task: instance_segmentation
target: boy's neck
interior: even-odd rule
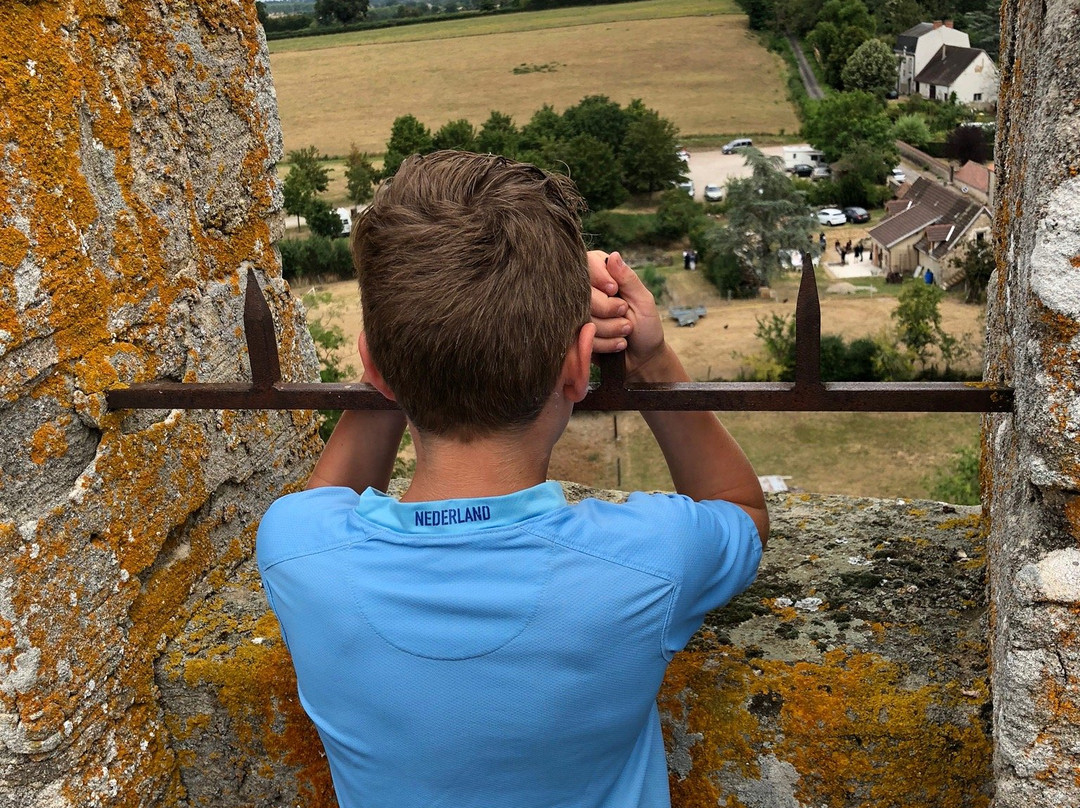
[[[401,497],[402,501],[413,502],[500,496],[513,493],[540,484],[546,480],[550,451],[539,450],[534,445],[487,439],[462,443],[457,441],[439,440],[433,447],[430,440],[425,448],[417,447],[417,464],[410,486]]]
[[[411,484],[400,499],[409,502],[500,496],[517,492],[545,482],[552,450],[566,423],[557,412],[553,415],[550,408],[546,408],[536,422],[523,429],[474,439],[467,442],[451,438],[419,435],[413,429],[413,440],[417,456],[416,467]],[[568,420],[568,409],[564,417]]]

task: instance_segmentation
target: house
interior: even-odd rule
[[[947,99],[954,96],[959,103],[991,105],[996,102],[998,90],[998,76],[996,66],[984,50],[948,45],[943,45],[916,75],[914,84],[915,92],[929,99]]]
[[[898,68],[899,72],[897,91],[903,95],[909,95],[918,91],[915,87],[915,78],[927,65],[943,46],[970,48],[969,34],[955,29],[951,20],[939,21],[920,23],[898,36],[895,51],[899,57]]]
[[[963,272],[951,265],[950,260],[955,250],[969,241],[989,238],[992,221],[990,211],[979,201],[921,176],[909,185],[902,186],[899,192],[903,196],[886,204],[887,217],[867,232],[872,242],[871,261],[888,276],[921,275],[930,270],[938,284],[947,289],[963,279]]]
[[[989,203],[993,197],[995,186],[995,171],[993,165],[987,166],[973,161],[969,161],[954,171],[952,177],[952,185],[960,190],[985,203]]]

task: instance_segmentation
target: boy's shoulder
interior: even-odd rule
[[[256,542],[256,553],[260,567],[265,568],[286,558],[309,554],[355,540],[354,531],[348,527],[349,515],[359,503],[360,495],[348,487],[326,486],[288,494],[275,500],[260,521]]]
[[[696,501],[681,494],[633,492],[622,503],[588,497],[569,507],[562,517],[566,520],[552,540],[568,548],[595,555],[602,554],[614,562],[631,564],[661,575],[677,575],[688,567],[705,559],[728,554],[760,556],[760,540],[754,523],[743,509],[732,503],[720,500]]]

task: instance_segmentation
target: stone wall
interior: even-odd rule
[[[252,4],[207,0],[0,2],[0,475],[0,807],[182,805],[181,754],[175,749],[152,668],[156,658],[209,592],[218,591],[252,550],[255,523],[270,501],[304,477],[319,446],[310,413],[108,412],[102,392],[118,384],[151,380],[240,381],[248,372],[240,323],[247,266],[255,266],[275,315],[286,378],[315,379],[316,361],[302,316],[281,280],[273,243],[281,232],[280,197],[272,170],[281,153],[280,132],[265,46]]]
[[[998,808],[1080,805],[1077,753],[1080,748],[1080,423],[1080,59],[1080,2],[1065,0],[1034,3],[1006,0],[1002,8],[1001,85],[997,147],[996,243],[998,274],[992,290],[987,377],[1016,387],[1016,412],[987,418],[984,430],[987,477],[984,486],[992,522],[989,544],[996,779]]]
[[[987,679],[984,538],[978,510],[927,502],[790,494],[771,496],[772,537],[756,584],[726,607],[710,615],[704,627],[670,665],[660,697],[674,808],[705,808],[719,804],[749,808],[828,808],[940,806],[986,808],[992,792],[989,688]],[[329,774],[316,734],[297,703],[293,674],[273,616],[269,614],[252,564],[199,608],[158,659],[157,678],[190,807],[265,808],[281,805],[333,806]],[[625,495],[564,484],[570,501],[593,495],[617,500]]]

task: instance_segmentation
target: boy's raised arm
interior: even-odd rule
[[[395,459],[406,424],[405,415],[399,410],[345,410],[341,417],[316,464],[307,484],[308,489],[329,486],[349,487],[361,494],[368,486],[385,492],[391,476]]]
[[[676,491],[697,500],[726,500],[742,508],[756,524],[763,547],[767,540],[769,521],[762,490],[754,469],[737,443],[712,412],[687,411],[683,412],[642,412],[643,416],[653,433],[666,459]],[[609,255],[595,251],[589,253],[589,266],[592,283],[592,318],[598,330],[593,349],[598,353],[626,351],[626,377],[628,382],[676,382],[691,381],[678,357],[664,338],[662,322],[651,293],[617,252]]]

